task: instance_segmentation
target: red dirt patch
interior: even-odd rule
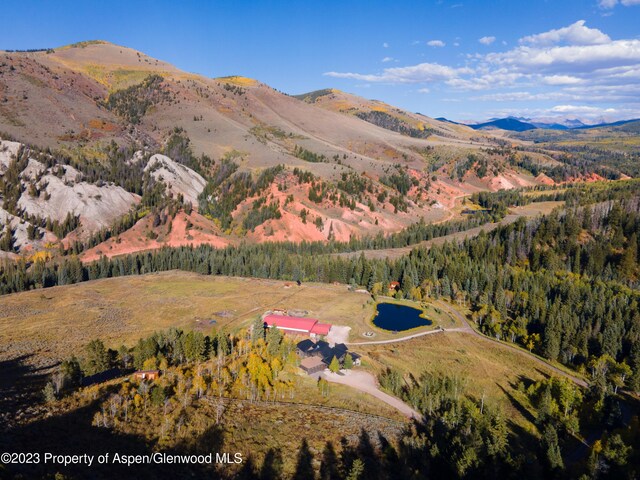
[[[153,220],[150,215],[140,220],[130,229],[116,237],[108,240],[88,250],[81,255],[81,260],[86,263],[98,260],[102,256],[111,257],[143,251],[159,249],[165,246],[177,247],[188,245],[198,246],[206,243],[220,249],[231,243],[219,233],[212,222],[195,211],[188,215],[181,210],[172,220],[168,220],[166,225],[161,225],[157,227],[152,227]],[[188,221],[192,225],[187,229]],[[156,234],[158,238],[153,238]]]

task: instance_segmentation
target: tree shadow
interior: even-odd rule
[[[294,480],[307,480],[315,478],[315,472],[313,466],[313,455],[310,449],[306,438],[304,438],[298,453],[295,472],[292,478]]]
[[[326,443],[322,453],[322,457],[319,474],[319,480],[338,480],[342,478],[339,469],[339,459],[334,446],[330,441]]]
[[[259,475],[260,480],[277,480],[282,478],[283,464],[283,459],[281,450],[272,448],[267,451]]]
[[[13,452],[39,452],[41,460],[47,452],[57,455],[94,455],[93,465],[79,464],[66,465],[41,462],[37,464],[10,464],[5,467],[9,478],[53,478],[57,473],[72,478],[112,479],[203,478],[223,478],[229,465],[215,465],[215,454],[223,446],[223,436],[217,425],[207,429],[203,434],[178,443],[175,447],[167,449],[156,449],[153,442],[139,435],[126,434],[93,425],[93,419],[96,412],[100,411],[103,398],[98,398],[89,404],[66,413],[49,417],[7,430],[0,437],[0,451]],[[130,465],[114,462],[115,455],[141,456],[140,459],[151,458],[155,452],[171,454],[204,454],[213,453],[214,463],[168,463],[146,460],[142,463]],[[109,461],[102,464],[98,463],[97,456],[109,453]]]
[[[8,360],[0,361],[0,411],[2,414],[0,417],[0,430],[6,426],[4,421],[5,417],[9,418],[17,414],[21,409],[26,408],[40,401],[42,391],[47,381],[47,371],[54,365],[43,367],[33,367],[27,361],[34,355],[25,355]]]
[[[536,419],[525,407],[521,402],[517,399],[507,390],[501,385],[497,384],[497,385],[507,398],[515,409],[528,421],[531,423],[535,423]]]

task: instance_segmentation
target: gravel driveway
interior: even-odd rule
[[[381,400],[396,409],[409,418],[414,418],[421,421],[422,416],[408,405],[399,399],[379,390],[375,377],[370,373],[360,370],[350,370],[342,371],[342,375],[333,373],[326,369],[322,375],[327,381],[346,385],[371,395]]]

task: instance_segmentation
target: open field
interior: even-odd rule
[[[32,353],[28,363],[46,367],[74,353],[82,354],[81,349],[92,338],[101,338],[110,348],[132,343],[154,331],[174,326],[210,332],[216,328],[235,329],[247,325],[263,311],[274,308],[286,309],[352,328],[350,341],[362,341],[364,331],[376,331],[372,340],[397,339],[404,336],[377,329],[370,324],[376,305],[369,295],[349,291],[346,285],[304,284],[299,287],[289,282],[209,276],[175,271],[159,274],[115,278],[6,296],[0,308],[0,362]],[[346,384],[330,383],[328,396],[323,396],[317,387],[316,380],[294,368],[285,375],[295,383],[294,394],[282,404],[228,400],[221,423],[214,423],[217,404],[198,403],[186,410],[194,437],[175,438],[167,447],[173,448],[189,440],[204,441],[214,432],[226,451],[251,451],[255,461],[261,463],[271,448],[279,446],[286,451],[297,451],[304,437],[317,463],[326,441],[338,446],[343,436],[355,444],[361,427],[374,439],[379,431],[391,442],[406,421],[400,412],[369,393],[364,393]],[[532,448],[539,436],[533,421],[535,413],[521,387],[557,373],[552,368],[522,352],[479,336],[461,319],[457,309],[440,301],[425,301],[425,315],[435,322],[421,331],[442,327],[447,331],[389,344],[352,346],[353,350],[362,356],[362,365],[357,371],[377,375],[389,368],[402,372],[407,385],[425,373],[461,378],[461,394],[486,407],[497,406],[507,415],[510,431],[524,432],[524,448]],[[15,445],[24,445],[33,438],[35,428],[66,430],[66,422],[90,441],[99,431],[90,426],[93,416],[102,409],[90,387],[58,405],[59,413],[53,416],[36,409],[42,418],[30,425],[22,423],[13,430]],[[160,440],[163,416],[149,414],[118,428],[120,438],[137,439],[139,449],[152,449]],[[380,297],[379,301],[416,305],[411,302]],[[294,465],[288,458],[284,469],[290,472]],[[20,381],[29,382],[32,375],[23,373]]]
[[[116,348],[123,343],[129,345],[155,331],[175,327],[198,330],[208,333],[220,327],[235,328],[248,325],[256,316],[271,308],[305,311],[321,320],[338,324],[346,324],[370,317],[373,306],[366,307],[370,296],[348,292],[347,286],[303,284],[300,288],[296,284],[277,281],[207,276],[175,271],[155,274],[107,279],[5,296],[0,307],[0,358],[32,353],[48,362],[58,361],[87,344],[91,339],[101,338],[107,346]]]
[[[504,408],[513,423],[532,431],[531,410],[524,395],[517,391],[517,383],[522,382],[536,381],[553,374],[552,370],[499,344],[493,345],[485,339],[463,332],[446,332],[421,337],[391,345],[360,346],[357,350],[367,356],[366,367],[377,374],[389,368],[396,369],[403,373],[409,382],[409,374],[418,380],[423,373],[449,376],[456,375],[464,380],[464,390],[469,397],[479,402],[484,395],[486,404],[494,404]]]
[[[279,308],[306,314],[334,324],[352,327],[349,341],[390,340],[404,336],[378,329],[370,323],[376,306],[368,294],[349,292],[345,285],[305,284],[299,287],[292,283],[278,281],[208,276],[174,271],[157,274],[107,279],[5,296],[0,311],[0,361],[32,354],[29,363],[45,367],[80,351],[91,339],[101,338],[107,346],[116,348],[123,343],[129,345],[153,332],[174,326],[209,333],[217,328],[235,329],[247,325],[258,315],[269,309]],[[354,350],[364,355],[363,365],[376,374],[389,366],[418,377],[424,372],[461,375],[467,379],[467,392],[478,400],[485,393],[488,402],[499,403],[511,412],[519,425],[524,425],[527,414],[516,405],[518,396],[516,385],[521,379],[536,380],[553,373],[550,368],[506,347],[475,336],[471,332],[450,331],[390,344],[353,346]],[[425,313],[434,325],[409,331],[415,333],[441,328],[457,330],[467,326],[438,304],[425,302]],[[350,394],[362,396],[342,385],[331,387],[340,393],[332,405],[345,408],[357,403],[366,411],[375,411],[375,399],[344,401]],[[314,381],[304,375],[310,397],[303,399],[304,403],[318,403]],[[380,297],[378,300],[417,306],[412,302]],[[375,331],[374,337],[362,337],[364,331]]]
[[[464,231],[436,238],[432,240],[425,241],[418,244],[405,247],[374,250],[361,250],[353,252],[342,253],[333,255],[345,257],[356,257],[364,254],[366,259],[396,259],[408,254],[413,249],[419,247],[424,247],[428,248],[434,245],[441,245],[446,242],[461,241],[479,235],[481,231],[489,232],[503,225],[515,222],[518,218],[523,217],[529,218],[550,213],[554,209],[561,206],[565,203],[561,201],[548,201],[546,202],[538,202],[527,205],[512,208],[509,214],[504,217],[500,222],[490,223]]]
[[[374,328],[370,323],[376,306],[368,294],[349,292],[346,285],[304,284],[298,288],[293,282],[208,276],[174,271],[164,273],[106,279],[4,296],[0,308],[0,360],[14,358],[21,355],[33,355],[32,362],[44,367],[65,358],[82,348],[93,338],[101,338],[109,348],[118,348],[122,343],[131,346],[139,339],[159,330],[175,327],[198,330],[207,333],[221,327],[233,329],[248,325],[256,316],[269,309],[279,308],[300,313],[331,323],[351,327],[350,339],[363,339],[362,332],[374,330],[376,341],[394,337],[393,333]],[[434,329],[439,323],[438,312],[428,310],[427,314],[435,324],[424,329]],[[449,317],[442,317],[446,327],[452,323]]]

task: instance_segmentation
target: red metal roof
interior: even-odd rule
[[[266,316],[264,319],[265,323],[270,326],[276,326],[283,329],[310,332],[313,326],[319,321],[315,319],[272,314]]]
[[[312,333],[319,335],[326,335],[328,334],[330,329],[331,329],[331,325],[329,324],[317,323],[312,327],[311,332]]]
[[[320,335],[327,335],[332,325],[319,323],[317,319],[270,314],[264,318],[264,322],[270,327],[275,326],[279,328],[294,331],[304,332],[308,334],[312,333]]]

